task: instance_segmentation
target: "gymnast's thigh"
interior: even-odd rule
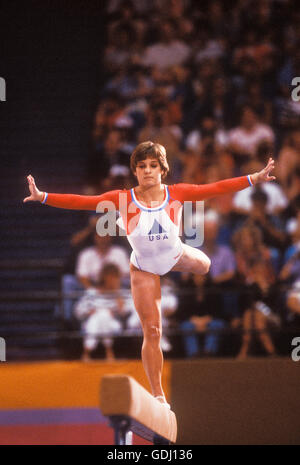
[[[158,275],[137,269],[131,262],[130,264],[131,292],[135,307],[143,326],[146,323],[159,324],[161,327],[161,299],[160,276]]]
[[[186,244],[182,244],[183,252],[177,263],[174,266],[171,271],[189,272],[198,274],[204,274],[208,272],[210,265],[210,260],[208,256],[203,252],[197,249]]]

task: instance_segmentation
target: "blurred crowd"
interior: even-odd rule
[[[181,182],[201,184],[260,171],[271,155],[276,160],[275,181],[205,202],[205,225],[203,250],[213,261],[208,277],[168,274],[163,287],[164,327],[182,331],[183,351],[187,357],[220,354],[222,345],[221,333],[241,334],[236,356],[243,358],[253,353],[253,340],[261,347],[262,352],[273,357],[278,351],[275,335],[287,328],[300,328],[300,102],[292,99],[292,79],[300,75],[300,9],[294,0],[230,0],[226,1],[160,0],[112,0],[107,3],[107,38],[101,63],[101,73],[104,77],[93,121],[90,155],[87,165],[85,193],[96,194],[113,189],[131,188],[136,183],[129,167],[130,154],[137,143],[147,140],[158,142],[166,147],[170,170],[166,184]],[[101,238],[94,234],[96,218],[92,217],[88,226],[72,238],[72,257],[63,277],[66,292],[84,287],[86,293],[76,305],[75,313],[86,325],[91,324],[91,336],[84,341],[84,357],[89,357],[96,344],[93,334],[99,328],[116,332],[139,327],[130,299],[126,293],[129,287],[129,249],[125,238]],[[103,301],[109,288],[116,290],[114,304],[107,305],[106,324],[104,312],[96,322],[94,301]],[[113,357],[113,340],[103,336],[107,357]],[[163,351],[172,351],[172,338],[165,337]],[[66,299],[64,303],[65,311],[73,314],[72,303]]]

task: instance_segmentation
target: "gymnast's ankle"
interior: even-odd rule
[[[155,396],[155,400],[156,399],[161,403],[169,408],[170,408],[170,404],[169,403],[168,404],[164,395],[158,395],[160,396]]]

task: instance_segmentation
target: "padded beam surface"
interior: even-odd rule
[[[177,435],[177,423],[175,414],[165,406],[157,400],[144,388],[131,377],[126,375],[107,375],[102,378],[101,384],[100,407],[103,415],[111,417],[118,417],[123,416],[131,420],[132,431],[148,440],[154,435],[158,435],[175,444]]]

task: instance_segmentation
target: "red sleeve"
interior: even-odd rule
[[[213,183],[200,185],[192,184],[186,184],[182,183],[169,186],[170,197],[175,200],[179,200],[180,202],[189,201],[205,200],[209,198],[228,193],[232,193],[243,189],[250,186],[247,175],[241,177],[231,178]]]
[[[91,196],[70,194],[62,194],[48,193],[45,203],[47,205],[59,208],[79,210],[91,210],[95,211],[98,204],[102,201],[111,201],[114,205],[117,210],[119,209],[119,202],[120,198],[119,194],[123,193],[123,194],[127,195],[128,190],[113,190],[100,195],[95,196]]]

